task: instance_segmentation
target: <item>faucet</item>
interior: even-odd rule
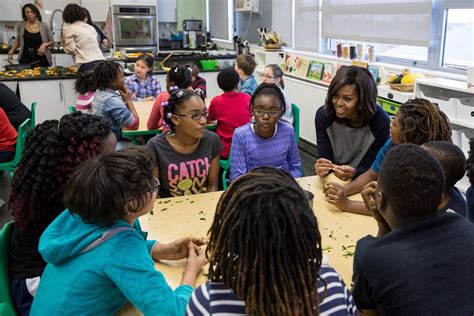
[[[50,20],[50,24],[51,34],[53,34],[53,47],[57,47],[54,44],[54,38],[53,25],[53,21],[54,17],[57,12],[63,13],[63,10],[59,9],[55,9],[52,13]],[[62,37],[62,29],[64,22],[64,20],[61,25],[61,39]]]

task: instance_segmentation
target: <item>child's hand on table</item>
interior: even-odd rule
[[[332,172],[333,171],[335,176],[340,179],[344,181],[351,180],[354,175],[356,171],[357,170],[353,167],[348,165],[337,165],[333,164]]]
[[[153,258],[156,260],[162,259],[165,260],[178,260],[188,258],[189,254],[189,244],[195,246],[200,249],[199,247],[205,244],[203,239],[188,237],[186,238],[181,238],[167,244],[163,243],[159,243],[153,250]]]
[[[207,258],[206,260],[205,252],[203,249],[191,242],[188,245],[188,253],[187,262],[186,266],[184,270],[184,273],[199,273],[204,265],[207,263]]]
[[[321,158],[317,160],[314,166],[316,174],[321,177],[324,177],[333,172],[333,167],[334,167],[331,161],[327,159],[323,158]]]
[[[342,210],[345,210],[347,205],[348,199],[341,184],[331,182],[326,184],[323,188],[323,192],[328,202],[335,205],[337,207]]]

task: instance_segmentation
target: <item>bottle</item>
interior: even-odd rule
[[[10,40],[10,47],[14,47],[12,46],[16,43],[16,39],[15,36],[12,36]]]
[[[374,62],[376,61],[375,52],[375,46],[373,45],[368,45],[368,51],[367,49],[368,54],[367,52],[368,60],[370,62]]]

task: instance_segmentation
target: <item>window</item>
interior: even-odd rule
[[[213,39],[229,41],[232,39],[233,28],[234,22],[234,0],[207,0],[206,4],[208,13],[208,21],[209,25],[208,27]]]
[[[461,68],[465,69],[468,65],[474,64],[474,9],[448,9],[447,13],[444,50],[443,65],[444,67],[453,68]]]

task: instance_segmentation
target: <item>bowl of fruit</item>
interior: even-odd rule
[[[414,84],[416,79],[424,78],[425,76],[423,74],[419,73],[412,73],[410,68],[406,68],[401,72],[403,73],[399,74],[391,75],[390,79],[388,83],[388,84],[392,89],[404,92],[413,92],[414,90]]]

